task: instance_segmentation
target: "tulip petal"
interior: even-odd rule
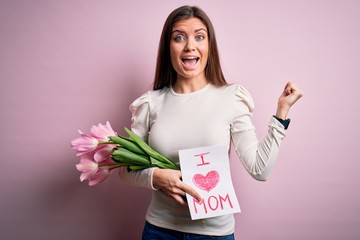
[[[75,151],[76,149],[76,156],[80,156],[87,153],[92,151],[96,149],[99,143],[97,139],[95,138],[82,133],[80,138],[77,138],[71,141],[71,146]]]
[[[112,150],[113,152],[114,146],[112,145],[108,145],[100,149],[95,152],[94,157],[95,162],[99,163],[109,159],[111,158]]]
[[[88,180],[89,179],[96,174],[96,170],[95,172],[84,172],[80,174],[80,181],[83,182],[84,180]]]
[[[77,170],[81,172],[85,172],[96,171],[98,168],[98,164],[94,162],[88,161],[90,162],[82,162],[78,164],[76,164],[76,166]]]
[[[104,181],[110,174],[110,170],[108,168],[104,167],[103,167],[99,169],[96,174],[89,179],[89,186],[94,186]]]
[[[97,163],[92,160],[92,154],[86,154],[82,156],[80,160],[80,163],[75,165],[77,170],[81,172],[80,176],[80,180],[81,182],[90,178],[95,175],[99,168]]]
[[[95,125],[91,127],[90,132],[91,132],[91,136],[99,140],[100,141],[106,141],[110,140],[107,138],[110,136],[115,136],[117,135],[112,128],[109,122],[107,121],[105,125],[99,123],[96,127]]]

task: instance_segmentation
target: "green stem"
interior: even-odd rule
[[[127,165],[122,166],[119,165],[109,168],[109,172],[110,171],[117,168],[124,167]]]
[[[114,166],[119,167],[127,166],[129,164],[117,164],[109,163],[107,164],[98,164],[98,167],[110,166]]]
[[[106,141],[108,142],[99,142],[98,145],[109,144],[115,144],[115,143],[111,141]]]

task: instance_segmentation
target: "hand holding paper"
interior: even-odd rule
[[[160,189],[167,195],[181,205],[186,206],[188,204],[184,201],[183,196],[184,198],[187,192],[189,194],[199,201],[201,201],[201,196],[193,188],[181,181],[182,175],[180,171],[176,170],[166,169],[161,169],[159,168],[154,170],[153,175],[153,184],[155,188]]]

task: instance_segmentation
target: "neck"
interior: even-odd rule
[[[200,78],[188,79],[180,78],[178,77],[172,87],[175,92],[178,93],[182,94],[194,92],[199,90],[205,87],[208,83],[207,79],[205,78]]]

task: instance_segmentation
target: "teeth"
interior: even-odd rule
[[[197,60],[200,58],[196,57],[186,57],[181,59],[185,60]]]

